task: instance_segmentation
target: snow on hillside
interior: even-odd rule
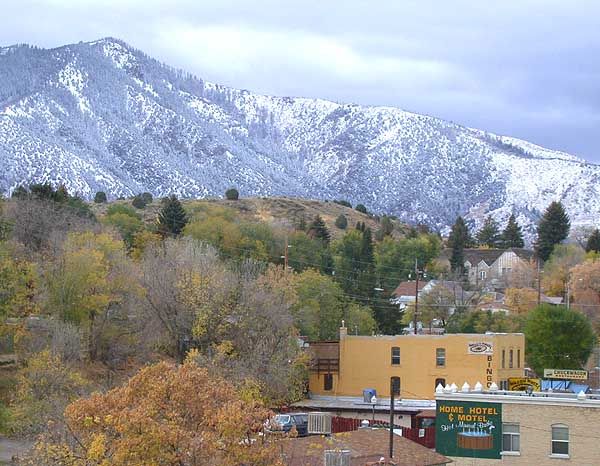
[[[445,229],[461,213],[478,225],[489,212],[503,223],[513,211],[529,231],[551,200],[564,201],[574,224],[597,223],[600,219],[600,168],[570,154],[549,150],[522,140],[490,133],[390,107],[369,107],[303,98],[271,97],[209,83],[162,64],[118,40],[109,38],[46,50],[26,46],[0,47],[0,191],[9,192],[20,184],[41,181],[64,182],[71,191],[90,197],[99,189],[117,197],[147,190],[158,196],[174,193],[190,197],[220,196],[228,188],[235,185],[244,196],[280,195],[362,202],[372,211],[394,214],[407,221],[427,223],[436,228]]]

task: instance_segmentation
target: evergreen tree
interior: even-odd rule
[[[234,188],[229,188],[231,189],[227,189],[225,193],[225,196],[227,200],[238,200],[239,198],[239,194],[238,190]]]
[[[188,222],[187,215],[181,203],[175,195],[169,197],[164,199],[161,210],[158,215],[158,230],[162,235],[167,236],[167,235],[178,236],[182,231]]]
[[[358,294],[361,298],[362,304],[368,305],[370,300],[373,296],[376,282],[374,250],[372,236],[371,228],[367,228],[362,232],[362,236],[360,246],[360,259],[358,263],[359,273],[357,283],[357,288]]]
[[[352,208],[352,207],[351,203],[345,200],[334,200],[333,202],[346,207]]]
[[[12,193],[12,198],[21,199],[25,199],[29,196],[29,192],[28,191],[24,186],[20,185],[16,187]]]
[[[545,261],[549,258],[555,246],[567,238],[570,228],[570,220],[561,202],[553,201],[547,208],[538,225],[538,235],[535,246],[537,257]]]
[[[105,192],[100,191],[95,193],[94,202],[97,203],[106,203],[107,201],[107,197]]]
[[[314,219],[309,226],[308,231],[309,236],[315,239],[319,239],[323,241],[327,246],[330,241],[330,234],[323,219],[322,219],[320,215],[316,215]]]
[[[485,220],[484,224],[481,229],[477,232],[476,236],[477,242],[480,246],[486,246],[492,248],[498,247],[500,241],[500,237],[498,225],[496,221],[489,215]]]
[[[304,215],[302,215],[296,223],[296,229],[300,231],[305,231],[307,230],[307,226],[306,219]]]
[[[596,228],[591,234],[587,241],[585,249],[587,253],[592,251],[596,252],[600,252],[600,230]]]
[[[362,213],[367,214],[368,212],[366,206],[363,204],[357,204],[355,208],[355,210],[356,210]]]
[[[345,215],[341,214],[337,217],[337,218],[335,222],[335,226],[338,228],[343,230],[347,228],[348,223],[346,218]]]
[[[472,246],[472,240],[467,226],[463,218],[460,215],[453,226],[448,239],[448,247],[452,249],[452,252],[450,260],[451,268],[453,272],[462,272],[464,265],[464,248]]]
[[[132,203],[133,206],[138,209],[144,209],[146,206],[146,202],[144,198],[140,193],[133,198]]]
[[[381,228],[382,236],[386,236],[391,235],[394,229],[394,226],[389,216],[383,216],[381,220]]]
[[[502,248],[506,249],[511,248],[524,248],[524,243],[523,236],[521,227],[516,221],[515,215],[511,214],[506,227],[502,233],[501,238],[501,244]]]
[[[144,192],[140,194],[140,196],[145,203],[147,205],[152,203],[153,201],[153,197],[151,193],[147,192]]]

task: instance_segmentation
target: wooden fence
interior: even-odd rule
[[[421,428],[411,428],[398,426],[397,428],[402,430],[402,436],[406,438],[422,445],[428,448],[435,448],[435,427]],[[339,417],[332,417],[332,433],[337,433],[357,430],[360,426],[362,421],[358,419]],[[375,421],[369,420],[369,425],[384,428],[389,428],[389,424],[381,421]]]

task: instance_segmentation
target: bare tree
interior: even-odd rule
[[[197,319],[197,310],[186,301],[185,294],[186,288],[191,286],[194,276],[200,277],[219,274],[222,281],[218,287],[211,288],[207,293],[217,293],[218,289],[225,290],[229,289],[227,274],[214,248],[187,237],[179,239],[171,239],[149,246],[145,252],[141,262],[141,283],[146,290],[145,299],[145,311],[148,318],[147,335],[157,333],[160,340],[169,348],[172,353],[182,360],[189,348],[193,338],[192,331]]]

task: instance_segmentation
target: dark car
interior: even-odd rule
[[[308,413],[288,413],[286,414],[278,414],[272,419],[269,422],[268,430],[272,432],[289,433],[294,426],[299,436],[308,436]]]

